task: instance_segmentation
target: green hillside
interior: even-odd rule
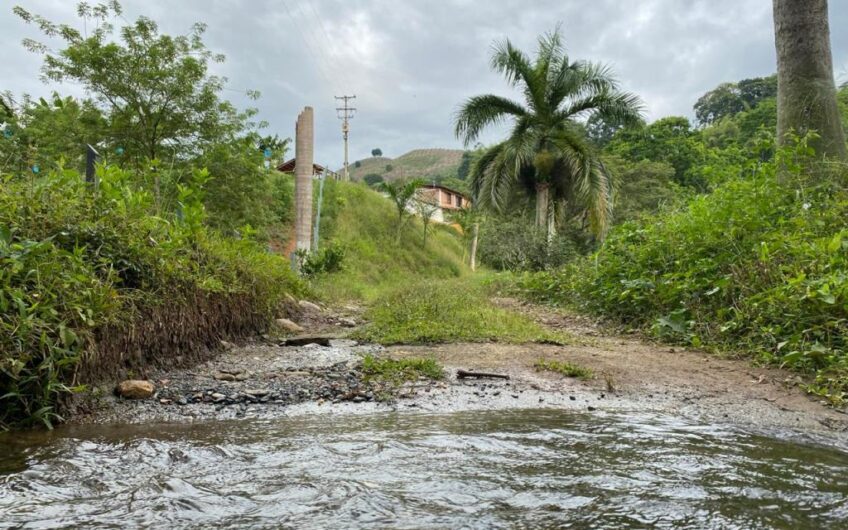
[[[395,287],[432,278],[444,279],[463,275],[468,270],[463,261],[463,245],[455,230],[446,226],[431,226],[425,247],[422,240],[422,224],[418,218],[411,219],[404,228],[400,242],[396,242],[397,215],[392,204],[378,193],[360,184],[327,180],[324,192],[321,232],[321,248],[334,245],[344,249],[343,271],[317,278],[314,293],[328,300],[371,300],[382,293]]]
[[[381,176],[386,180],[413,178],[420,178],[441,180],[450,177],[456,177],[462,159],[463,151],[455,149],[415,149],[395,159],[384,157],[371,157],[352,163],[350,167],[351,180],[360,181],[367,175],[376,174]]]

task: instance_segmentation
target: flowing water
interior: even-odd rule
[[[323,416],[186,425],[66,427],[53,432],[0,435],[0,528],[576,528],[668,527],[673,528],[848,528],[848,454],[842,449],[801,440],[746,434],[728,427],[699,425],[660,415],[584,415],[551,410],[441,414],[388,413],[368,416]]]

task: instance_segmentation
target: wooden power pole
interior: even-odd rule
[[[341,96],[336,96],[335,99],[344,101],[342,107],[337,107],[338,118],[342,120],[342,128],[344,143],[344,156],[343,179],[345,182],[350,180],[349,174],[348,145],[349,132],[350,128],[349,124],[349,120],[353,118],[356,108],[350,107],[348,104],[349,100],[356,99],[355,95],[350,96],[345,95]]]
[[[296,124],[295,155],[295,206],[296,210],[295,229],[296,249],[309,252],[311,247],[312,217],[312,210],[313,194],[312,189],[314,141],[314,119],[312,107],[307,106],[298,116]]]

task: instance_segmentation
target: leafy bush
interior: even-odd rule
[[[152,196],[129,185],[131,176],[115,167],[103,168],[98,193],[94,193],[74,171],[58,171],[28,182],[6,178],[0,184],[0,428],[19,422],[40,422],[50,425],[59,415],[62,401],[74,390],[103,377],[116,377],[126,369],[148,370],[152,365],[177,363],[202,356],[221,339],[259,332],[277,314],[284,292],[304,290],[283,259],[266,253],[251,241],[222,238],[203,227],[202,184],[208,176],[201,170],[179,188],[179,214],[172,217],[150,215],[155,209]]]
[[[536,229],[531,221],[526,219],[520,214],[489,217],[482,223],[479,238],[478,257],[481,263],[496,270],[527,271],[549,270],[561,266],[583,254],[587,245],[581,241],[574,231],[558,234],[549,245],[544,232]]]
[[[368,185],[372,187],[384,181],[383,176],[378,174],[370,173],[363,177],[363,181]]]
[[[336,244],[332,244],[313,253],[308,253],[302,250],[296,252],[297,259],[299,260],[299,268],[302,274],[306,276],[314,276],[318,274],[338,272],[342,270],[345,251],[341,245]]]
[[[845,181],[820,167],[810,171],[810,151],[804,138],[796,146],[778,151],[775,162],[764,165],[750,177],[731,179],[710,194],[693,199],[686,207],[617,227],[597,255],[556,272],[522,277],[518,283],[529,295],[555,302],[575,302],[587,309],[651,331],[662,339],[754,352],[760,359],[816,374],[816,382],[807,389],[838,402],[845,400],[848,385],[848,229],[844,229],[848,206],[848,193],[838,184]]]

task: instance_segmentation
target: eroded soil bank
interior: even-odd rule
[[[754,367],[745,359],[723,359],[701,352],[652,344],[633,336],[620,336],[606,331],[588,319],[506,299],[496,302],[531,316],[543,325],[569,333],[574,338],[570,345],[475,343],[391,346],[363,345],[341,338],[348,330],[337,323],[350,324],[350,307],[342,319],[330,310],[310,317],[304,336],[322,336],[326,339],[295,346],[269,336],[244,345],[233,346],[213,360],[190,369],[145,374],[156,384],[157,394],[149,400],[126,400],[112,396],[107,386],[93,404],[92,412],[73,419],[80,423],[140,423],[197,421],[250,417],[269,418],[310,413],[363,413],[385,410],[463,411],[550,407],[581,411],[632,411],[670,413],[705,422],[729,423],[761,431],[790,429],[812,434],[820,433],[848,440],[848,416],[809,397],[798,386],[799,376],[779,369]],[[371,380],[360,370],[363,355],[398,358],[433,357],[445,366],[447,377],[444,381],[417,380],[398,386]],[[533,368],[539,359],[570,362],[592,370],[596,376],[584,381]],[[456,369],[486,371],[509,375],[509,380],[456,378]]]

